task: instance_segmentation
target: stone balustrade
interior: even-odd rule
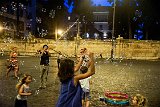
[[[78,40],[76,45],[75,41],[67,41],[61,40],[57,41],[46,39],[42,40],[38,39],[35,39],[29,42],[21,41],[5,41],[1,40],[0,43],[0,54],[3,55],[8,55],[11,50],[12,47],[17,47],[20,55],[35,55],[37,51],[37,50],[41,50],[44,44],[47,44],[49,47],[52,54],[52,56],[57,56],[57,52],[60,51],[64,54],[69,56],[70,57],[74,57],[76,53],[77,54],[78,54],[80,49],[85,47],[86,48],[90,51],[94,52],[96,57],[100,57],[100,53],[104,58],[110,58],[111,54],[112,42],[108,40],[109,41],[93,40]],[[140,40],[142,41],[132,40],[126,40],[122,38],[117,38],[114,42],[114,48],[113,46],[114,54],[114,58],[134,59],[159,59],[160,57],[160,41],[146,41]]]

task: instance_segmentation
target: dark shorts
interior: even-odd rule
[[[13,107],[27,107],[27,100],[18,100],[16,97],[15,102],[15,106]]]
[[[57,59],[57,63],[60,63],[60,59]]]
[[[88,100],[86,101],[91,100],[90,91],[86,89],[83,89],[82,94],[82,100],[86,100],[84,101]]]

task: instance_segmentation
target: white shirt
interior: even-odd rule
[[[18,93],[17,98],[19,100],[27,100],[27,96],[25,95],[19,95]],[[24,84],[22,85],[23,87],[23,91],[24,93],[28,93],[29,91],[29,86],[28,86]]]
[[[90,77],[80,80],[79,80],[82,90],[84,88],[89,90],[90,89],[89,80],[91,79],[91,75]]]

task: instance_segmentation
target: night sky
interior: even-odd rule
[[[115,22],[116,20],[115,29],[115,33],[117,37],[118,35],[119,34],[124,35],[124,38],[128,39],[129,31],[129,29],[132,33],[132,38],[136,37],[136,39],[160,40],[160,16],[159,12],[160,8],[160,1],[158,0],[117,0],[116,11],[116,17]],[[37,30],[44,30],[48,33],[45,35],[51,35],[53,34],[56,23],[60,24],[62,23],[66,23],[67,21],[65,20],[68,15],[76,17],[79,16],[83,15],[88,17],[92,17],[92,9],[96,6],[107,6],[109,10],[109,19],[108,21],[109,25],[109,29],[112,30],[112,25],[113,7],[112,9],[113,4],[113,0],[62,0],[37,0],[36,18],[34,19],[40,19],[41,22],[36,22],[36,26],[40,29]],[[0,13],[7,12],[13,13],[13,8],[17,8],[11,5],[12,2],[17,2],[17,0],[1,0],[0,3]],[[19,0],[19,2],[25,5],[29,5],[31,4],[31,0],[25,0],[21,1]],[[32,10],[28,10],[27,14],[28,13],[27,17],[30,21],[31,15],[30,17],[29,11],[33,11]],[[45,8],[47,10],[44,12]],[[127,24],[130,22],[130,25]],[[92,8],[88,8],[88,7],[92,7]],[[90,18],[88,18],[88,22]]]
[[[93,4],[93,6],[112,6],[112,3],[111,3],[106,0],[92,0]]]

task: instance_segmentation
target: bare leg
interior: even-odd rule
[[[84,107],[89,107],[90,101],[86,101],[86,106]]]
[[[85,103],[83,99],[82,102],[82,107],[85,107]]]
[[[14,67],[14,74],[17,79],[18,77],[18,66]]]
[[[6,78],[10,77],[9,76],[9,72],[11,71],[11,67],[9,68],[7,68]]]

